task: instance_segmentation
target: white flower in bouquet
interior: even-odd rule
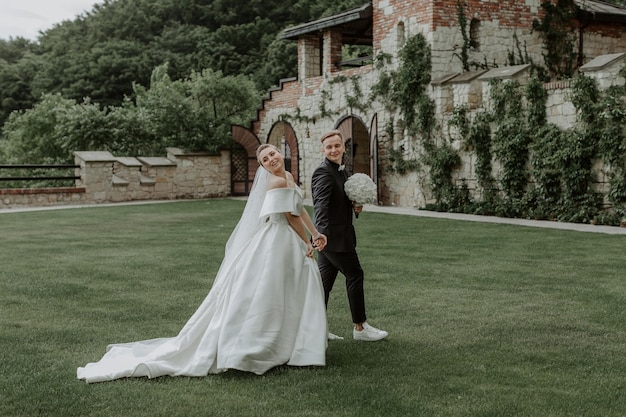
[[[351,201],[358,205],[373,204],[377,202],[377,186],[368,175],[361,173],[355,173],[346,180],[344,187],[346,194]]]

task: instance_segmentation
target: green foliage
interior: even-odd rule
[[[353,76],[347,77],[343,75],[337,75],[328,82],[330,90],[322,90],[321,95],[323,99],[320,109],[323,109],[321,117],[327,117],[342,112],[338,109],[331,113],[325,110],[325,101],[332,98],[333,94],[340,92],[345,98],[346,104],[349,111],[358,110],[365,112],[369,107],[368,103],[363,101],[363,94],[361,88],[360,77],[355,75]]]
[[[38,163],[74,163],[73,151],[107,150],[119,155],[152,155],[156,152],[163,152],[164,146],[159,140],[159,136],[153,136],[148,132],[149,122],[145,117],[145,113],[140,111],[129,101],[123,106],[103,110],[99,106],[88,101],[77,103],[73,100],[62,98],[60,94],[43,95],[42,100],[29,110],[13,113],[3,128],[3,136],[0,142],[0,157],[4,162],[29,164]]]
[[[511,217],[527,217],[571,222],[598,223],[617,225],[624,222],[626,214],[626,104],[623,99],[626,88],[615,86],[601,92],[593,79],[580,74],[572,83],[571,100],[577,110],[578,120],[573,129],[563,131],[554,125],[548,124],[545,112],[547,93],[537,77],[531,78],[525,88],[515,81],[491,83],[491,101],[493,105],[489,112],[478,112],[471,122],[464,107],[455,109],[448,125],[458,128],[468,150],[473,150],[476,156],[475,171],[482,200],[468,203],[466,199],[449,199],[449,206],[440,205],[435,208]],[[602,211],[602,195],[593,188],[597,180],[593,165],[601,158],[609,177],[608,201],[613,205],[610,211]],[[497,192],[492,173],[492,161],[495,157],[503,169],[498,182],[502,192]],[[464,191],[462,186],[455,194],[462,197]]]
[[[138,156],[164,152],[166,147],[173,146],[193,151],[200,150],[217,151],[231,142],[230,130],[231,124],[243,124],[252,118],[260,97],[252,81],[242,76],[225,76],[207,69],[201,73],[192,73],[188,79],[172,81],[167,72],[167,65],[156,68],[149,88],[135,84],[135,101],[126,100],[123,105],[102,109],[97,105],[86,101],[79,104],[58,94],[48,94],[30,110],[13,113],[3,128],[3,135],[0,141],[0,156],[8,163],[73,163],[73,151],[108,150],[115,154]]]
[[[35,47],[30,41],[23,39],[18,39],[11,41],[7,41],[0,39],[0,127],[4,122],[12,111],[29,108],[36,102],[37,98],[33,94],[31,85],[38,68],[41,64],[41,58],[34,53]]]
[[[296,42],[274,39],[267,45],[266,58],[262,58],[261,62],[257,62],[256,65],[261,67],[259,70],[252,73],[252,78],[256,85],[261,87],[277,85],[278,81],[290,77],[296,77],[297,71],[293,69],[297,67],[297,51],[298,47]]]
[[[508,65],[513,66],[517,65],[521,65],[529,63],[530,58],[527,52],[526,44],[524,42],[524,54],[522,52],[520,44],[519,39],[516,32],[514,32],[513,35],[514,46],[514,50],[510,51],[509,50],[507,54],[508,58]]]
[[[546,219],[553,220],[558,218],[559,207],[562,196],[562,172],[563,164],[560,151],[565,147],[565,133],[555,126],[550,124],[543,127],[538,131],[533,144],[532,172],[534,180],[534,186],[530,191],[527,199],[529,203],[529,216],[536,219]]]
[[[518,200],[523,196],[528,182],[529,174],[527,167],[529,155],[528,148],[532,140],[527,123],[521,123],[520,116],[524,116],[524,110],[522,102],[522,93],[519,83],[515,81],[508,82],[492,82],[491,96],[494,104],[493,117],[496,127],[493,133],[492,142],[493,153],[499,161],[502,167],[501,185],[506,197],[512,200]]]
[[[585,186],[590,187],[587,183],[594,180],[592,166],[594,159],[599,155],[610,169],[609,176],[609,201],[614,204],[614,211],[622,212],[626,206],[626,191],[624,187],[626,174],[626,105],[623,100],[626,90],[623,86],[611,88],[603,92],[599,91],[596,82],[588,76],[580,75],[575,81],[573,86],[572,101],[577,108],[579,117],[578,124],[578,131],[572,153],[577,157],[576,171],[580,175],[572,179],[569,189],[579,192],[571,198],[581,199],[582,191]],[[586,194],[587,198],[585,202],[591,206],[598,205],[599,196],[589,190]],[[626,70],[622,69],[622,75],[626,74]]]
[[[615,208],[623,211],[626,207],[626,105],[623,99],[624,92],[620,89],[616,89],[608,92],[603,101],[602,110],[599,117],[599,140],[598,144],[599,150],[604,160],[611,168],[609,180],[610,182],[610,187],[608,195],[610,202],[614,204]]]
[[[425,101],[429,100],[426,89],[431,80],[431,53],[430,46],[422,34],[418,33],[408,39],[398,54],[400,62],[398,69],[393,75],[392,94],[393,99],[397,104],[405,125],[410,135],[415,135],[421,126],[423,133],[430,134],[423,129],[428,129],[430,124],[426,119],[429,115],[423,113],[420,121],[420,109],[430,113],[430,105]]]
[[[454,196],[456,191],[455,185],[451,179],[451,174],[455,168],[459,166],[461,161],[457,151],[453,147],[448,144],[434,147],[428,152],[424,162],[430,167],[430,177],[434,196],[437,202],[446,202]]]
[[[407,158],[403,153],[403,149],[398,149],[388,146],[387,153],[392,171],[401,174],[428,166],[434,197],[439,205],[449,206],[451,200],[459,200],[456,190],[451,177],[453,171],[461,162],[457,151],[444,140],[437,141],[435,137],[436,126],[435,103],[428,95],[426,89],[431,80],[431,49],[424,36],[420,32],[408,39],[399,52],[399,65],[396,71],[384,71],[385,64],[390,58],[386,56],[375,57],[375,64],[380,74],[371,91],[371,99],[379,99],[389,112],[399,111],[407,134],[413,140],[420,140],[424,153],[419,159]],[[388,137],[394,138],[393,132],[388,132]]]
[[[460,59],[463,67],[463,71],[470,71],[469,62],[469,56],[468,51],[470,47],[470,38],[468,34],[467,23],[467,19],[464,8],[463,3],[459,0],[457,0],[457,10],[458,20],[461,31],[463,42],[460,54],[455,52],[454,55]]]
[[[470,122],[468,118],[469,110],[467,105],[463,105],[461,106],[457,106],[453,109],[452,114],[448,122],[448,127],[455,127],[458,131],[461,138],[465,140],[469,135],[470,130],[471,126]]]
[[[44,94],[60,93],[63,97],[80,101],[87,97],[104,107],[121,105],[125,97],[133,95],[133,84],[148,85],[154,68],[165,63],[169,65],[169,75],[172,80],[187,79],[193,72],[200,73],[207,68],[228,76],[245,75],[253,80],[258,90],[265,90],[274,85],[281,79],[297,75],[297,43],[277,39],[278,35],[285,27],[310,21],[363,4],[358,0],[264,0],[250,0],[243,3],[237,0],[105,0],[94,5],[92,10],[72,20],[66,20],[45,31],[35,43],[22,39],[0,40],[0,126],[5,122],[11,111],[28,109]]]
[[[147,120],[151,135],[157,137],[169,146],[175,146],[192,151],[201,150],[216,151],[226,146],[231,141],[230,128],[232,124],[242,124],[251,119],[260,97],[257,93],[252,82],[243,76],[224,76],[220,73],[206,70],[201,73],[192,73],[188,79],[172,81],[167,74],[167,67],[160,67],[154,71],[149,90],[141,86],[135,86],[137,108],[142,110]]]
[[[390,147],[387,150],[387,158],[390,164],[392,171],[401,174],[406,174],[407,172],[419,170],[420,164],[418,160],[414,159],[407,159],[404,157],[402,149],[394,149]]]
[[[16,112],[12,114],[3,128],[3,139],[0,143],[3,157],[7,163],[44,163],[73,162],[73,152],[77,148],[68,148],[71,140],[68,136],[67,126],[71,124],[80,125],[80,119],[85,114],[96,116],[100,110],[89,103],[76,104],[74,100],[66,99],[57,94],[44,95],[40,102],[31,109],[20,113]],[[86,138],[92,138],[91,132]]]
[[[526,90],[528,120],[528,124],[531,130],[545,125],[547,120],[546,109],[548,94],[539,78],[533,76],[529,81]]]
[[[375,83],[371,87],[369,101],[380,100],[385,109],[386,109],[392,113],[397,109],[397,104],[394,99],[393,90],[393,86],[395,79],[395,73],[391,71],[386,71],[385,67],[392,63],[392,58],[390,54],[380,53],[374,58],[374,66],[379,71],[378,78]]]
[[[483,191],[483,196],[486,197],[485,193],[491,193],[494,188],[494,179],[492,173],[492,159],[491,126],[490,124],[491,116],[488,112],[482,111],[475,116],[467,137],[467,145],[473,148],[476,155],[475,173],[477,178],[478,185]]]
[[[551,0],[542,0],[541,7],[544,14],[540,20],[535,19],[533,22],[533,29],[538,31],[543,39],[544,48],[543,53],[544,61],[550,76],[559,79],[572,77],[577,66],[578,55],[575,49],[577,38],[577,33],[576,28],[573,24],[577,11],[577,6],[574,0],[561,0],[554,2]]]

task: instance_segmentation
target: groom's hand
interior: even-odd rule
[[[319,234],[315,240],[314,239],[314,244],[315,248],[319,251],[322,251],[326,245],[327,243],[327,237],[323,234]]]

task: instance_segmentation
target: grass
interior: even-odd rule
[[[359,252],[366,275],[366,299],[370,323],[391,332],[387,341],[363,344],[353,341],[346,295],[339,280],[329,302],[330,329],[347,340],[329,342],[326,368],[276,368],[261,376],[234,371],[202,378],[127,379],[91,385],[75,379],[76,368],[101,357],[106,344],[175,335],[204,298],[217,271],[225,243],[244,205],[240,200],[216,200],[0,214],[0,416],[290,416],[473,416],[496,417],[523,416],[626,416],[626,272],[625,237],[620,236],[364,212],[357,222]]]

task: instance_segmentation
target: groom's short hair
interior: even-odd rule
[[[321,143],[323,143],[325,139],[326,139],[332,136],[338,135],[342,140],[343,142],[343,137],[342,133],[338,130],[331,130],[322,135],[321,139]]]

